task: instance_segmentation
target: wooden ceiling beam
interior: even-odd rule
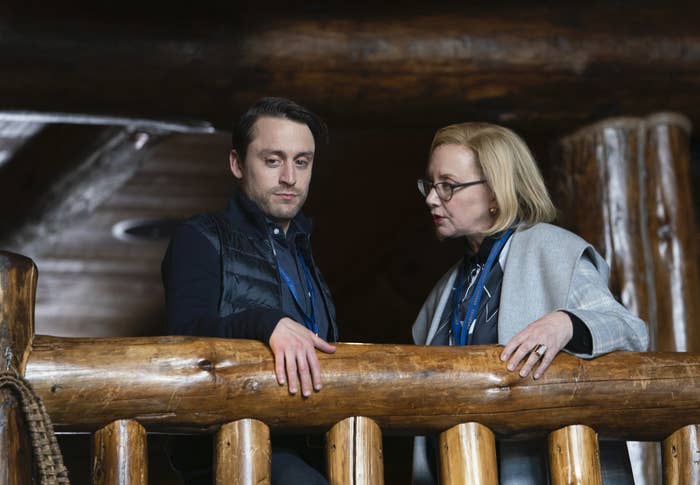
[[[87,216],[133,175],[140,165],[147,148],[168,135],[164,132],[148,132],[119,127],[67,125],[48,125],[16,153],[12,159],[0,168],[0,247],[33,253],[37,248],[50,243],[52,235],[79,218]]]
[[[475,117],[524,126],[534,123],[564,131],[600,117],[677,109],[700,122],[700,36],[692,19],[700,17],[700,6],[627,6],[594,4],[584,9],[569,5],[484,8],[445,7],[426,12],[414,7],[393,14],[369,8],[349,11],[333,5],[312,13],[276,15],[273,9],[258,12],[232,8],[220,16],[198,17],[199,21],[187,25],[170,17],[159,19],[153,12],[141,20],[95,12],[88,16],[45,18],[38,15],[3,21],[0,43],[0,67],[6,74],[0,80],[0,108],[114,113],[150,117],[187,117],[210,120],[226,128],[233,113],[238,113],[260,95],[285,95],[304,102],[338,124],[392,124],[422,126]]]

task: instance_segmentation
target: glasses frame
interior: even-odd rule
[[[486,183],[487,179],[480,179],[480,180],[456,184],[448,182],[433,183],[426,179],[422,178],[417,180],[418,191],[426,198],[434,188],[438,196],[442,201],[446,202],[452,199],[455,189]],[[450,188],[449,197],[445,198],[440,195],[442,189],[439,186]],[[429,188],[424,194],[423,192],[424,184],[429,186]]]

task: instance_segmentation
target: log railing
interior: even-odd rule
[[[26,377],[43,400],[57,430],[93,431],[114,420],[135,419],[150,431],[172,431],[211,432],[222,424],[245,418],[255,418],[276,429],[294,431],[326,431],[347,417],[362,416],[373,419],[385,432],[436,433],[466,422],[478,422],[499,435],[526,437],[540,435],[569,424],[585,424],[608,436],[627,439],[661,440],[686,424],[700,423],[700,353],[616,353],[586,361],[561,353],[542,379],[522,378],[516,373],[507,371],[499,359],[499,346],[475,346],[470,348],[359,344],[339,344],[336,354],[319,354],[325,386],[308,398],[288,395],[286,387],[276,384],[272,354],[264,344],[253,341],[208,338],[168,337],[78,339],[36,336],[26,367]]]
[[[498,346],[464,348],[339,344],[336,354],[320,356],[325,384],[323,390],[307,399],[290,395],[275,382],[271,352],[259,342],[185,337],[96,339],[72,339],[36,336],[25,374],[43,400],[58,430],[96,431],[93,472],[97,483],[145,483],[145,431],[216,432],[215,472],[219,483],[257,483],[269,474],[269,429],[328,431],[329,472],[332,483],[382,483],[381,433],[441,433],[441,466],[445,483],[496,483],[494,436],[549,436],[553,483],[600,483],[596,435],[635,440],[665,440],[667,483],[693,483],[698,476],[696,423],[700,423],[700,355],[684,353],[615,353],[587,362],[562,353],[542,379],[536,380],[507,372],[498,359]]]
[[[74,339],[36,336],[26,366],[26,376],[44,402],[57,430],[95,431],[96,476],[121,476],[98,483],[144,483],[141,468],[145,463],[145,431],[217,432],[216,469],[222,483],[252,483],[269,473],[269,428],[294,431],[329,431],[327,452],[332,483],[380,483],[382,478],[381,431],[392,433],[441,433],[442,465],[448,483],[496,483],[494,435],[516,437],[549,436],[553,482],[574,484],[577,472],[582,483],[599,474],[596,433],[608,437],[638,440],[667,440],[667,474],[698,474],[696,423],[700,423],[700,353],[614,353],[588,362],[561,353],[542,379],[523,378],[507,371],[498,358],[498,346],[465,348],[356,344],[339,344],[336,354],[320,355],[325,388],[307,399],[291,395],[275,381],[272,355],[265,345],[252,341],[181,337]],[[132,469],[117,471],[125,459],[131,455]],[[136,455],[119,450],[126,446],[140,451]],[[248,478],[236,481],[229,477],[240,473]],[[483,477],[475,482],[469,476]]]
[[[42,399],[58,431],[93,431],[93,479],[95,483],[143,484],[147,482],[146,432],[216,433],[213,462],[217,483],[270,483],[270,429],[295,432],[326,431],[330,481],[335,484],[383,483],[381,433],[440,434],[442,483],[497,483],[494,437],[549,437],[551,479],[554,484],[601,483],[597,437],[663,441],[666,483],[696,483],[700,477],[698,426],[700,422],[700,353],[614,353],[587,362],[561,353],[542,379],[522,378],[506,369],[498,358],[498,346],[477,346],[470,348],[356,344],[339,344],[336,354],[320,354],[324,388],[310,397],[292,396],[275,381],[271,351],[260,342],[209,338],[173,337],[76,339],[32,335],[32,312],[36,270],[28,259],[0,252],[0,343],[5,365],[25,377]],[[27,466],[18,443],[25,439],[21,421],[16,419],[14,402],[0,409],[1,423],[14,423],[13,433],[0,433],[0,471],[16,473]],[[11,483],[31,483],[31,471],[26,472]]]

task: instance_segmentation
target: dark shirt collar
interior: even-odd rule
[[[470,266],[476,263],[480,265],[484,265],[495,242],[506,233],[506,229],[490,236],[485,237],[476,253],[472,249],[470,244],[468,242],[464,260],[466,264]]]
[[[269,232],[276,241],[283,244],[289,244],[297,239],[297,237],[307,235],[308,233],[304,231],[298,222],[294,219],[291,221],[286,233],[280,225],[266,217],[267,228]]]
[[[254,201],[247,196],[243,191],[238,190],[229,201],[227,210],[227,214],[236,227],[240,230],[251,233],[257,233],[259,237],[266,238],[268,234],[274,234],[273,229],[276,225],[284,237],[284,233],[280,226],[272,222]],[[290,224],[287,235],[288,240],[290,236],[295,238],[299,235],[310,235],[312,227],[312,220],[300,212],[290,221]],[[273,227],[268,226],[272,223]]]

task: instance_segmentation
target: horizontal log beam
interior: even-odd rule
[[[599,4],[583,9],[574,6],[504,5],[465,9],[459,5],[430,8],[402,5],[401,11],[381,12],[374,3],[355,12],[332,5],[306,13],[296,4],[292,12],[266,6],[263,13],[254,7],[239,8],[186,23],[168,18],[164,11],[138,16],[127,22],[114,15],[113,8],[90,17],[63,12],[20,11],[1,20],[0,65],[6,75],[0,79],[0,105],[6,108],[115,113],[154,117],[188,117],[211,120],[226,128],[232,116],[262,94],[273,93],[301,100],[337,123],[390,123],[429,125],[473,117],[530,125],[533,119],[554,128],[567,121],[566,130],[591,119],[627,112],[640,113],[662,109],[685,111],[696,122],[700,115],[698,100],[700,41],[694,20],[700,12],[700,6],[655,5],[650,7]]]
[[[25,374],[43,400],[58,430],[93,430],[115,419],[136,419],[149,430],[183,430],[209,432],[220,424],[245,418],[257,418],[276,430],[326,430],[346,417],[360,415],[373,419],[388,433],[438,432],[463,422],[480,422],[501,436],[542,436],[553,429],[572,424],[587,424],[603,436],[639,440],[660,440],[687,424],[700,423],[700,353],[617,353],[586,361],[561,353],[543,378],[536,380],[508,372],[498,358],[499,346],[478,346],[469,348],[358,344],[339,344],[336,354],[320,354],[324,388],[307,399],[287,394],[286,387],[277,385],[270,348],[256,341],[185,337],[76,339],[36,336]]]

